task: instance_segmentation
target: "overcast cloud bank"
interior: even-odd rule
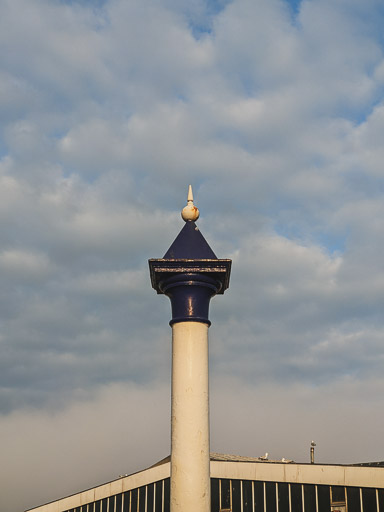
[[[1,509],[14,512],[145,467],[169,453],[170,308],[166,298],[157,296],[150,286],[146,259],[163,255],[183,225],[180,216],[189,182],[194,186],[195,201],[201,211],[200,228],[217,255],[234,259],[231,286],[225,296],[213,299],[211,309],[212,449],[218,451],[308,460],[309,442],[315,437],[321,462],[354,462],[383,459],[384,271],[384,171],[384,111],[383,6],[379,0],[318,0],[150,1],[0,0],[0,274],[3,282],[0,293],[0,434],[3,441]],[[19,489],[22,468],[32,476]]]

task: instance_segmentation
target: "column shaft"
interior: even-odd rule
[[[188,321],[173,324],[172,329],[172,394],[171,443],[171,512],[210,512],[210,480],[209,403],[208,358],[208,325],[200,322]]]

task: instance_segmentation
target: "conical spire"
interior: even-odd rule
[[[164,256],[163,259],[218,259],[214,253],[196,225],[193,221],[187,221],[185,225]]]

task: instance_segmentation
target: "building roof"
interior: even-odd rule
[[[376,462],[370,462],[362,463],[352,464],[353,466],[368,467],[383,467],[384,469],[384,461],[378,461]]]
[[[264,456],[258,457],[251,457],[236,455],[227,454],[211,453],[210,458],[211,461],[219,461],[242,462],[251,462],[274,463],[293,463],[294,461],[283,458],[279,460],[268,459],[268,453]]]
[[[283,459],[279,460],[267,460],[263,457],[249,457],[237,455],[211,453],[211,478],[267,481],[272,482],[285,482],[305,484],[331,485],[380,488],[384,488],[384,462],[375,462],[345,465],[337,464],[321,464],[297,463]],[[95,487],[28,510],[30,511],[39,512],[59,512],[77,507],[84,503],[90,502],[161,480],[170,476],[170,455],[146,469],[129,475],[122,475],[117,479]]]
[[[279,460],[268,459],[264,456],[260,457],[252,457],[237,455],[228,454],[212,453],[211,451],[210,456],[210,461],[243,462],[251,462],[274,463],[291,463],[295,462],[284,458]],[[167,456],[150,467],[154,467],[170,462],[170,456]]]

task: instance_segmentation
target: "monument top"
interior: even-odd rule
[[[223,294],[229,285],[231,259],[218,259],[194,222],[199,217],[199,212],[193,203],[192,189],[190,185],[189,189],[187,206],[183,209],[182,214],[185,224],[178,235],[165,254],[163,258],[149,260],[150,275],[152,287],[160,294],[164,294],[170,297],[172,305],[172,317],[171,324],[184,321],[198,321],[209,324],[208,315],[208,307],[210,298],[217,294]]]

